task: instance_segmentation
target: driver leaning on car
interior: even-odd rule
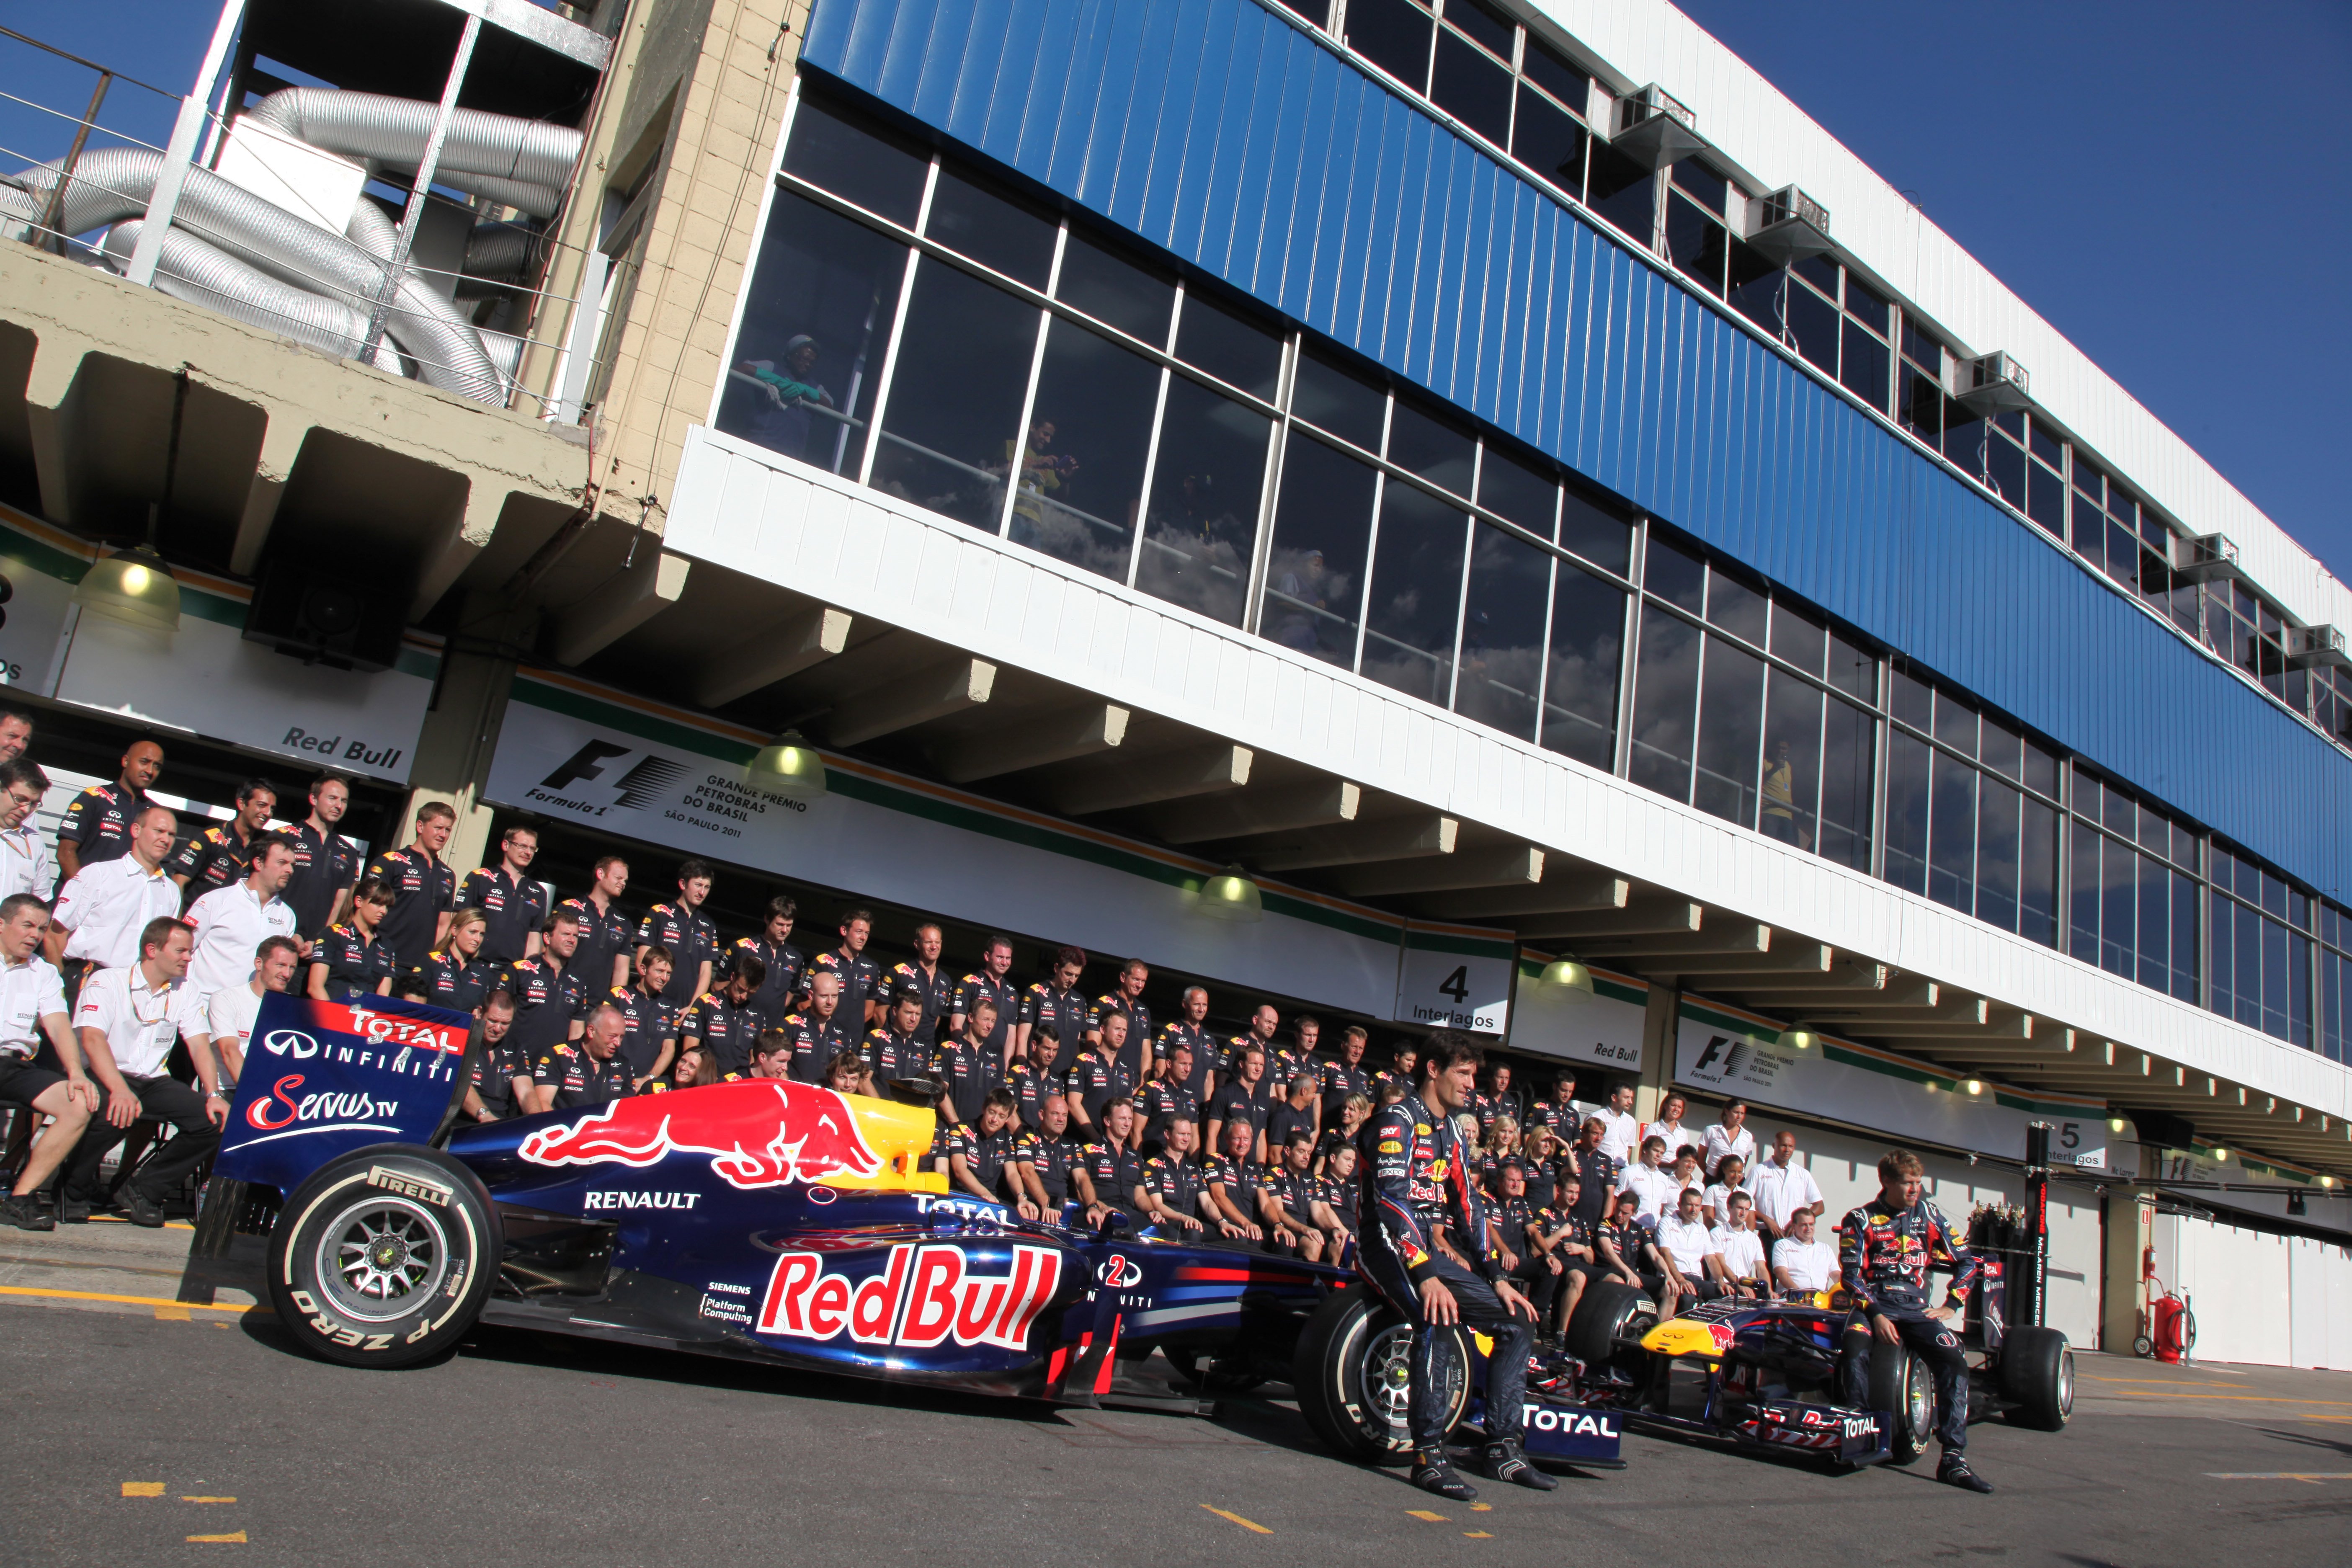
[[[1871,1407],[1871,1363],[1882,1345],[1897,1355],[1906,1346],[1927,1364],[1933,1373],[1941,1449],[1937,1480],[1972,1491],[1990,1492],[1991,1485],[1974,1475],[1965,1459],[1969,1392],[1969,1372],[1958,1337],[1950,1323],[1978,1276],[1979,1264],[1940,1211],[1924,1197],[1924,1166],[1916,1155],[1896,1149],[1877,1163],[1882,1191],[1874,1200],[1848,1213],[1839,1227],[1841,1280],[1853,1303],[1844,1345],[1845,1397],[1853,1406]],[[1927,1275],[1931,1267],[1948,1270],[1951,1278],[1944,1305],[1930,1308]]]

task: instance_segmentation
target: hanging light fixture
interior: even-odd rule
[[[2111,1133],[2120,1134],[2125,1131],[2126,1123],[2125,1119],[2121,1117],[2110,1117],[2107,1122],[2107,1128]]]
[[[1783,1030],[1776,1037],[1776,1044],[1794,1049],[1808,1049],[1819,1044],[1822,1037],[1819,1033],[1800,1023]]]
[[[152,544],[115,551],[89,565],[71,598],[79,608],[167,633],[175,632],[180,622],[181,591],[165,563]]]
[[[1260,890],[1237,864],[1230,864],[1223,872],[1205,880],[1200,891],[1199,912],[1207,918],[1235,923],[1254,923],[1263,919],[1263,907]]]
[[[803,802],[823,798],[827,794],[827,774],[821,754],[794,731],[787,731],[760,751],[748,763],[743,775],[748,785]]]
[[[1980,1096],[1984,1091],[1985,1086],[1982,1080],[1973,1078],[1965,1081],[1966,1092],[1972,1096]]]
[[[1547,994],[1570,1001],[1594,994],[1594,984],[1591,971],[1586,964],[1571,958],[1562,957],[1546,965],[1538,978],[1538,987]]]
[[[2209,1152],[2210,1158],[2218,1163],[2226,1163],[2231,1156],[2228,1149],[2224,1147],[2215,1147]]]

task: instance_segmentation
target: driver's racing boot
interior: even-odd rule
[[[1558,1479],[1528,1462],[1517,1439],[1504,1439],[1486,1445],[1484,1455],[1486,1473],[1492,1479],[1543,1491],[1554,1490],[1559,1485]]]
[[[1476,1490],[1453,1468],[1444,1449],[1416,1450],[1410,1479],[1415,1487],[1457,1502],[1470,1502],[1476,1498]]]
[[[1936,1479],[1939,1482],[1982,1494],[1990,1494],[1994,1489],[1993,1486],[1972,1471],[1962,1455],[1948,1452],[1942,1456]]]

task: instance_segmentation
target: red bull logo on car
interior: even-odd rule
[[[905,1245],[891,1247],[885,1268],[861,1281],[827,1270],[823,1255],[809,1251],[787,1252],[777,1258],[755,1326],[759,1333],[827,1342],[845,1332],[859,1344],[924,1349],[951,1342],[960,1346],[992,1345],[1013,1351],[1026,1349],[1031,1325],[1053,1299],[1060,1281],[1061,1255],[1051,1247],[1014,1247],[1007,1273],[991,1276],[972,1271],[962,1247]]]
[[[522,1160],[547,1166],[617,1164],[647,1168],[673,1152],[709,1155],[712,1170],[738,1189],[751,1190],[842,1176],[869,1178],[882,1170],[883,1161],[869,1145],[846,1099],[833,1091],[790,1080],[707,1087],[688,1093],[626,1098],[612,1101],[569,1124],[540,1129],[525,1138],[518,1150]]]

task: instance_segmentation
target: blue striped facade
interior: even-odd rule
[[[1643,258],[1255,0],[816,0],[803,59],[1026,176],[1589,476],[2328,893],[2352,888],[2352,762],[2011,516]]]

